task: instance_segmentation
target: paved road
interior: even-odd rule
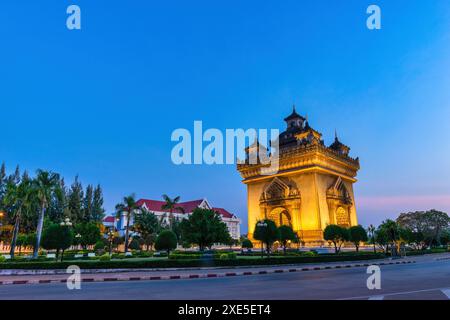
[[[415,264],[382,266],[382,290],[368,290],[366,286],[368,275],[365,268],[339,269],[239,277],[185,280],[168,280],[154,281],[83,283],[81,290],[68,290],[65,284],[14,285],[10,286],[0,286],[0,300],[15,299],[162,299],[181,299],[186,300],[207,299],[231,299],[235,300],[244,299],[284,299],[288,300],[307,299],[419,299],[450,299],[450,260],[442,261],[426,261]]]

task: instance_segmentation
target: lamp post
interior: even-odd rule
[[[68,227],[72,226],[72,221],[71,223],[70,218],[66,218],[63,222],[60,223],[61,226],[68,226]]]
[[[110,229],[108,233],[107,233],[109,244],[109,254],[111,257],[112,253],[112,248],[115,232],[114,234],[114,230]]]
[[[65,218],[60,224],[60,226],[65,227],[72,227],[73,224],[72,223],[70,220],[70,218]],[[61,261],[63,261],[64,255],[64,253],[65,249],[62,250]],[[59,252],[59,249],[58,250]]]
[[[267,227],[267,223],[264,221],[260,221],[257,223],[257,227],[261,228],[265,228]],[[261,258],[264,258],[264,243],[265,242],[261,241]]]
[[[77,245],[78,246],[82,245],[81,244],[81,240],[82,236],[80,233],[77,233],[75,236],[76,241],[75,242]],[[79,247],[76,249],[78,250]]]

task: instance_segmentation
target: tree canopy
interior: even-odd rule
[[[349,240],[349,233],[347,229],[343,227],[336,225],[329,225],[325,228],[324,233],[324,239],[333,243],[335,248],[335,253],[339,253],[343,244],[347,241]]]
[[[229,240],[230,236],[226,224],[221,219],[219,214],[213,210],[208,209],[196,208],[188,218],[181,221],[180,225],[182,238],[186,242],[198,245],[202,252],[205,248],[210,248],[213,244],[218,243],[226,244]]]

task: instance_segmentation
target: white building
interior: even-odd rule
[[[210,209],[216,211],[220,216],[223,222],[226,224],[230,234],[233,239],[239,239],[240,235],[240,219],[225,209],[221,208],[212,207],[206,199],[197,200],[179,203],[176,206],[183,209],[175,209],[172,213],[175,218],[180,220],[186,218],[197,208]],[[136,202],[138,206],[146,210],[155,214],[159,218],[168,223],[169,215],[169,211],[161,209],[165,204],[165,202],[156,200],[141,199]],[[127,218],[126,213],[122,213],[118,221],[110,217],[106,217],[104,220],[104,226],[114,223],[116,227],[121,234],[124,233]],[[133,218],[131,218],[130,225],[131,227],[134,223]]]

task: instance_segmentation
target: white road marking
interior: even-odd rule
[[[421,290],[409,291],[390,293],[385,294],[382,296],[362,296],[343,298],[337,300],[348,300],[363,299],[367,299],[371,300],[372,298],[392,296],[400,295],[404,295],[420,293],[436,291],[440,291],[443,293],[450,299],[450,288],[435,288],[431,289],[427,289]]]
[[[441,292],[446,295],[449,300],[450,298],[450,289],[442,289]]]
[[[384,300],[384,296],[373,296],[368,299],[369,300]]]

